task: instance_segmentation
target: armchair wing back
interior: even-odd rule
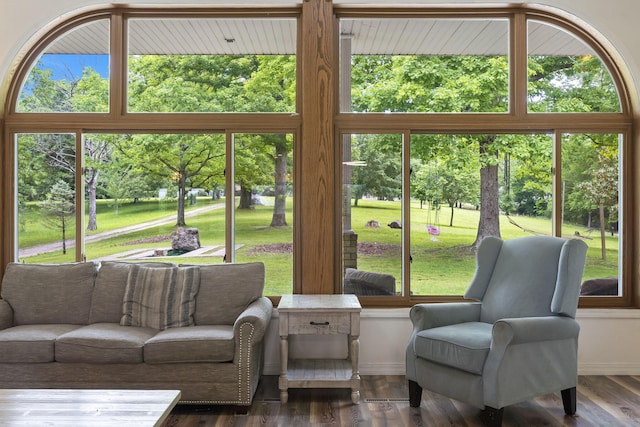
[[[409,382],[410,404],[415,407],[420,405],[423,388],[478,407],[490,425],[501,425],[503,408],[539,395],[561,391],[565,413],[575,414],[576,404],[578,324],[575,319],[583,270],[588,246],[580,240],[543,236],[528,236],[505,241],[491,237],[483,239],[476,253],[476,272],[464,297],[477,301],[436,304],[416,304],[410,312],[413,330],[406,352],[406,374]]]
[[[492,237],[485,238],[478,248],[476,273],[464,297],[482,302],[480,322],[492,323],[503,318],[561,315],[575,318],[587,244],[577,239],[566,240],[561,238],[545,236],[530,236],[505,241]]]

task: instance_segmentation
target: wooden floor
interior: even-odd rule
[[[249,414],[237,415],[232,407],[205,407],[177,406],[166,421],[163,427],[252,426],[434,426],[482,426],[479,409],[424,391],[420,408],[410,408],[408,401],[408,388],[404,376],[362,376],[361,404],[352,406],[349,389],[289,389],[289,404],[280,405],[277,376],[263,376]],[[504,412],[503,426],[640,426],[640,376],[581,376],[579,380],[577,413],[574,417],[565,416],[560,395],[546,395],[531,401],[507,407]]]

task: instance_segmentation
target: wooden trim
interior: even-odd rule
[[[563,195],[562,170],[562,134],[556,131],[553,135],[552,164],[552,185],[554,197],[552,197],[552,234],[555,236],[562,236],[563,217],[562,213],[563,203],[558,203],[558,194],[562,199]]]
[[[235,147],[234,134],[229,131],[225,133],[225,179],[225,257],[224,255],[225,262],[232,263],[235,259],[235,234],[234,232],[235,218]]]
[[[302,78],[301,85],[302,93],[301,112],[303,119],[301,127],[301,141],[299,145],[299,155],[300,169],[304,172],[299,181],[303,197],[298,202],[302,211],[297,226],[304,237],[301,241],[300,248],[301,292],[312,294],[333,293],[335,272],[334,256],[337,245],[335,241],[335,182],[333,169],[335,164],[333,119],[335,112],[334,82],[335,71],[333,17],[332,2],[324,0],[306,0],[302,7],[302,26],[305,30],[301,35],[300,63]]]
[[[75,260],[80,261],[84,260],[85,251],[84,250],[84,230],[85,220],[84,209],[85,203],[84,199],[85,189],[84,179],[85,175],[85,161],[84,138],[82,133],[78,131],[75,134],[75,186],[74,191],[75,195],[74,199],[76,212],[80,213],[79,215],[76,213],[75,230],[74,238],[76,243],[75,246]]]
[[[127,54],[125,45],[127,38],[126,29],[123,20],[122,14],[114,14],[111,19],[110,34],[110,73],[109,112],[112,119],[115,120],[120,116],[126,112],[127,74],[128,74],[127,59]]]
[[[402,269],[401,274],[402,296],[410,296],[411,270],[411,262],[412,258],[411,247],[411,211],[410,207],[411,191],[411,132],[406,129],[402,134],[402,200],[402,222],[403,226],[401,235],[402,239],[401,243],[402,247]],[[409,200],[409,204],[404,202]]]
[[[519,120],[525,119],[527,113],[528,95],[528,69],[527,46],[526,19],[524,14],[518,13],[510,21],[510,29],[512,36],[509,40],[510,47],[509,52],[510,80],[509,78],[510,100],[510,112]]]
[[[562,129],[562,131],[585,132],[623,132],[630,129],[633,120],[630,116],[619,113],[542,113],[528,114],[524,117],[519,118],[512,114],[504,114],[482,113],[477,114],[459,113],[429,113],[425,114],[415,113],[340,113],[335,119],[336,125],[343,131],[364,133],[387,132],[408,128],[415,132],[435,132],[451,134],[456,133],[507,133],[550,132],[555,129]]]
[[[10,174],[14,168],[0,167],[0,179],[2,183],[0,186],[0,234],[2,236],[0,246],[0,275],[3,276],[5,267],[7,263],[8,255],[12,250],[13,246],[13,241],[9,238],[10,234],[10,228],[15,224],[13,216],[10,209],[13,205],[8,195],[12,193],[13,183]],[[13,159],[13,154],[10,148],[13,144],[10,144],[10,135],[6,128],[4,118],[0,117],[0,165],[6,165],[8,159]]]

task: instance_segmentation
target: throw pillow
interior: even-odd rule
[[[123,303],[123,313],[120,324],[124,326],[132,326],[147,327],[162,330],[169,328],[194,325],[195,297],[199,289],[200,279],[200,272],[198,267],[181,267],[153,268],[135,265],[129,272]]]

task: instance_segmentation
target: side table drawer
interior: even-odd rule
[[[289,313],[289,334],[314,334],[318,335],[325,334],[348,334],[351,332],[350,313],[318,313],[309,312],[305,313]]]

